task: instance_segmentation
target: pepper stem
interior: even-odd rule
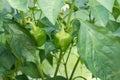
[[[36,31],[37,30],[37,26],[34,24],[36,23],[34,23],[29,20],[28,20],[25,22],[31,24],[31,25],[33,29],[33,31]]]

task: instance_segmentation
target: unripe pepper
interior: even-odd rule
[[[33,22],[30,21],[30,18],[27,19],[27,17],[24,21],[26,25],[27,23],[31,24],[31,25],[33,29],[32,28],[31,33],[35,39],[36,42],[38,47],[41,47],[46,41],[46,35],[45,31],[36,26]]]
[[[61,31],[55,34],[54,39],[54,43],[56,47],[57,48],[63,51],[67,51],[66,50],[69,46],[71,42],[71,35],[68,33],[64,31],[64,29],[61,30]]]
[[[31,33],[35,39],[38,47],[42,46],[46,41],[46,35],[45,31],[40,29],[40,28],[35,29],[37,30],[32,30]]]

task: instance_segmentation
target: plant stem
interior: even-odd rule
[[[67,66],[68,61],[72,48],[73,44],[71,44],[67,57],[66,62],[64,64],[66,77],[68,79]]]
[[[36,25],[36,21],[35,14],[34,10],[32,11],[33,19]]]
[[[70,20],[72,15],[72,13],[74,6],[75,0],[72,0],[72,3],[69,15],[68,14],[67,25],[66,27],[68,28],[70,24]]]
[[[43,70],[42,72],[42,67],[39,56],[39,53],[35,53],[34,56],[35,58],[35,62],[40,76],[41,76],[42,80],[46,80],[44,78]]]
[[[42,14],[42,10],[40,10],[39,20],[41,20]]]
[[[76,78],[81,78],[85,80],[87,80],[85,77],[81,76],[76,76],[78,77],[74,77],[73,80],[78,79]]]
[[[70,54],[72,49],[73,43],[72,43],[69,50],[68,55],[66,60],[66,64],[67,64]]]
[[[44,78],[44,75],[42,71],[41,63],[38,61],[36,61],[36,65],[38,69],[40,75],[42,79],[42,80],[46,80]]]
[[[34,0],[34,8],[35,6],[35,5],[37,1],[38,0]]]
[[[22,11],[20,11],[20,13],[22,17],[22,21],[26,20],[25,19],[24,12]]]
[[[32,21],[27,21],[27,23],[31,24],[32,27],[35,32],[37,29],[37,28],[35,24],[36,23],[30,22]]]
[[[92,22],[91,13],[91,11],[89,11],[89,21]]]
[[[60,16],[57,20],[57,21],[60,26],[60,30],[62,28],[62,24],[60,18]]]
[[[79,57],[76,62],[72,72],[69,80],[72,80],[74,74],[78,64],[80,60],[80,57]]]
[[[35,12],[33,8],[32,13],[32,14],[35,24],[36,24]],[[36,1],[34,0],[34,8],[35,6]]]
[[[91,15],[91,11],[89,11],[89,19],[90,23],[94,23],[95,22],[95,18],[92,18]]]
[[[63,57],[62,51],[60,51],[59,59],[58,60],[56,69],[54,75],[54,80],[56,80],[56,78],[59,68],[61,61]]]
[[[65,73],[67,80],[68,80],[68,76],[67,69],[67,65],[65,64],[64,63]]]

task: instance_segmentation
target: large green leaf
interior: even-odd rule
[[[36,50],[35,43],[34,39],[33,39],[28,31],[29,30],[27,30],[15,22],[10,20],[8,21],[7,19],[4,23],[4,30],[5,28],[7,42],[11,50],[17,58],[23,57],[29,61],[34,61],[35,56],[34,58],[33,54],[35,54]]]
[[[23,66],[21,67],[21,71],[25,74],[33,78],[40,78],[40,77],[36,64],[35,64],[31,62],[25,62]]]
[[[47,20],[49,19],[45,17],[41,19],[40,22],[46,26],[48,27],[52,27],[56,29],[60,28],[59,27],[57,21],[54,26],[49,20]]]
[[[10,70],[15,61],[15,56],[13,56],[13,54],[4,46],[0,46],[0,74],[2,72],[6,72],[4,71]]]
[[[24,11],[26,11],[28,8],[28,0],[7,0],[11,6],[12,7],[19,10]]]
[[[29,80],[26,75],[22,74],[24,75],[18,75],[16,76],[16,80]]]
[[[61,8],[63,5],[65,0],[38,0],[39,6],[42,10],[44,15],[50,20],[52,24],[55,24],[56,20]]]
[[[105,26],[107,23],[109,19],[109,13],[107,9],[100,5],[95,5],[97,6],[92,6],[91,8],[91,12],[93,16],[95,19],[97,25]]]
[[[112,20],[108,21],[107,26],[106,24],[106,29],[107,27],[110,31],[115,32],[119,27],[120,29],[120,23],[119,23],[115,21],[110,21]]]
[[[0,0],[0,11],[11,11],[11,10],[10,6],[6,0]]]
[[[115,0],[97,0],[98,2],[111,12],[112,12],[112,10],[114,3]]]
[[[112,33],[106,29],[106,28],[93,25],[87,22],[81,22],[81,27],[79,31],[78,42],[78,46],[79,54],[81,58],[84,62],[89,70],[93,73],[93,75],[98,77],[102,79],[100,80],[119,80],[120,78],[120,64],[119,60],[120,56],[120,45],[119,40],[117,40],[113,35],[112,37]]]

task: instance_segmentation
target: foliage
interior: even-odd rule
[[[94,77],[99,78],[102,80],[120,80],[120,64],[119,60],[120,56],[120,6],[120,0],[0,0],[0,64],[1,62],[0,69],[0,74],[3,80],[29,80],[29,77],[37,79],[48,80],[74,80],[77,78],[81,78],[85,80],[87,79],[83,76],[75,77],[74,75],[76,68],[80,61],[90,70]],[[68,61],[70,55],[73,47],[76,47],[78,52],[79,56],[77,60],[71,73],[68,73],[67,65]],[[44,68],[49,66],[42,67],[45,60],[47,60],[49,64],[53,67],[55,71],[50,74],[44,71]],[[62,75],[58,75],[59,68],[62,63],[64,66],[65,76]],[[67,57],[64,56],[67,55]]]

